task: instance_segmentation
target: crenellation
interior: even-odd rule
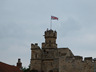
[[[35,43],[36,46],[38,46],[38,43]]]
[[[42,48],[46,47],[45,46],[45,43],[42,43]]]
[[[86,62],[92,62],[92,57],[85,57],[84,60]]]
[[[75,60],[83,61],[81,60],[83,60],[83,57],[81,56],[74,56]]]
[[[40,46],[39,48],[38,43],[33,44],[32,42],[31,47],[31,49],[40,49]]]
[[[45,38],[50,38],[48,37],[53,38],[57,38],[57,32],[52,30],[49,30],[45,31],[45,36],[44,34]]]

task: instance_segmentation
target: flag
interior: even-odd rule
[[[58,20],[58,18],[54,16],[51,16],[51,20]]]

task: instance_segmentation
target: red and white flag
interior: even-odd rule
[[[51,20],[58,20],[58,18],[54,16],[51,16]]]

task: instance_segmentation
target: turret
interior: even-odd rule
[[[32,54],[31,59],[41,59],[41,50],[39,46],[38,47],[38,43],[33,44],[32,42],[31,47],[31,52]]]
[[[57,48],[56,40],[57,38],[57,32],[52,30],[53,29],[48,30],[48,28],[45,32],[44,36],[45,38],[45,43],[42,43],[42,48]]]
[[[41,53],[42,55],[41,51],[40,46],[39,48],[38,43],[33,44],[32,42],[31,47],[31,57],[30,66],[30,70],[34,70],[41,71]]]

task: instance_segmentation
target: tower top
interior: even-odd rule
[[[44,34],[46,40],[46,38],[57,38],[57,32],[52,30],[53,29],[48,30],[48,28],[45,32],[45,36]]]

